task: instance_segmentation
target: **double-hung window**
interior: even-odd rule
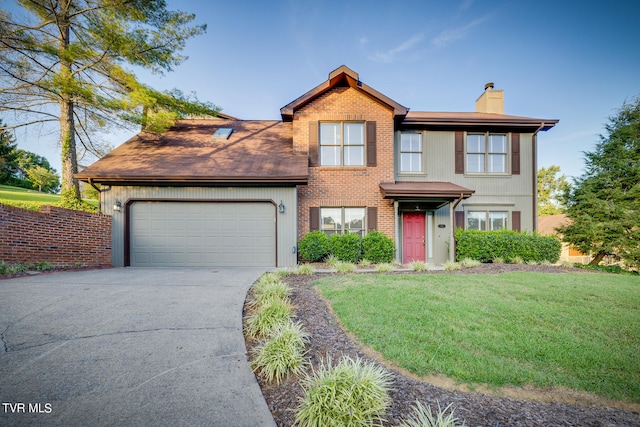
[[[320,208],[320,222],[321,230],[325,232],[328,236],[335,234],[355,233],[362,237],[365,230],[365,207],[332,207],[330,208]]]
[[[422,141],[421,134],[417,133],[402,133],[400,139],[400,172],[405,173],[415,173],[424,171],[422,163],[423,155]]]
[[[320,166],[365,166],[365,158],[364,123],[360,122],[337,122],[333,123],[320,123]]]
[[[469,211],[466,216],[467,226],[467,230],[492,231],[507,229],[507,211]]]
[[[467,138],[466,171],[469,173],[506,173],[507,161],[507,134],[481,133],[468,133]]]

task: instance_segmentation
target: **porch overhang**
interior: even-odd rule
[[[471,197],[476,191],[448,182],[438,182],[432,181],[430,182],[410,182],[380,183],[380,189],[385,199],[406,200],[423,200],[436,203],[441,202],[443,206],[446,203]]]

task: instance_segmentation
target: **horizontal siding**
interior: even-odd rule
[[[273,201],[278,206],[281,201],[285,206],[285,214],[276,214],[277,228],[277,256],[278,266],[295,266],[297,261],[295,250],[297,243],[297,193],[295,187],[159,187],[113,186],[101,194],[104,213],[112,215],[113,219],[112,248],[113,266],[124,266],[125,205],[130,201],[135,200],[257,200]],[[114,212],[112,208],[117,199],[122,203],[123,208],[122,212]]]

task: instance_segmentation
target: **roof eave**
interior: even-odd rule
[[[227,185],[240,184],[244,185],[249,184],[269,184],[280,185],[284,184],[295,185],[304,185],[308,183],[308,176],[304,175],[297,176],[275,177],[179,177],[159,176],[155,177],[143,176],[126,176],[122,175],[116,176],[90,176],[77,174],[76,178],[84,182],[91,182],[109,185],[140,184],[172,185],[170,184],[189,185]]]

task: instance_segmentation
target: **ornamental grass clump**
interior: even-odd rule
[[[303,264],[299,264],[296,268],[293,273],[296,275],[311,275],[315,273],[315,269],[311,264],[305,263]]]
[[[395,270],[395,266],[393,264],[389,263],[381,263],[376,265],[376,271],[379,272],[390,272]]]
[[[460,422],[454,415],[454,409],[447,413],[451,407],[451,404],[443,409],[441,409],[439,402],[437,413],[433,414],[430,406],[426,407],[416,400],[416,404],[413,409],[414,411],[412,415],[401,423],[399,427],[465,427],[464,421]]]
[[[461,264],[457,262],[454,262],[448,261],[444,263],[444,269],[445,271],[449,271],[460,270],[461,268]]]
[[[291,305],[287,299],[274,297],[265,300],[257,307],[254,313],[246,317],[246,334],[252,338],[264,337],[271,333],[277,325],[288,321],[291,316],[292,310]]]
[[[302,377],[301,382],[303,389],[303,394],[295,414],[296,425],[303,426],[369,426],[380,424],[384,421],[382,417],[391,404],[389,393],[391,381],[391,376],[387,371],[376,365],[364,362],[360,359],[352,359],[344,356],[337,365],[333,365],[330,359],[313,372]]]
[[[338,261],[339,262],[335,263],[335,268],[338,273],[346,274],[355,272],[356,268],[355,264],[354,264],[350,262]]]
[[[409,263],[409,267],[414,271],[428,271],[428,265],[426,262],[422,261],[411,261],[413,262]]]
[[[305,348],[309,339],[309,334],[303,330],[301,324],[290,321],[277,325],[268,336],[266,340],[251,351],[254,357],[251,363],[253,369],[255,373],[267,381],[279,383],[289,375],[301,375],[309,364],[305,357],[307,351]]]
[[[462,267],[469,268],[473,268],[481,265],[482,264],[480,261],[470,258],[465,258],[460,262]]]
[[[263,275],[261,279],[259,279],[253,287],[253,300],[248,304],[251,309],[258,309],[265,303],[275,298],[276,299],[286,300],[289,296],[291,292],[290,287],[276,276],[275,279],[271,278],[263,279],[266,275]]]

